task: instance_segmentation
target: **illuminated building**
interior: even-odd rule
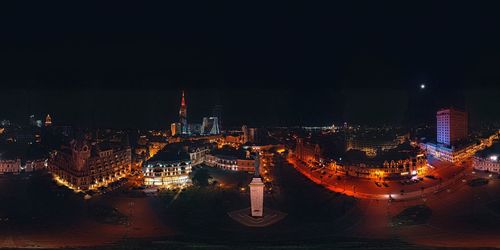
[[[319,145],[313,143],[307,142],[302,138],[298,138],[297,140],[295,152],[294,151],[295,157],[304,162],[319,162],[321,157],[321,149]]]
[[[249,151],[233,149],[226,147],[222,149],[214,149],[210,153],[206,155],[206,159],[205,164],[209,166],[214,167],[220,168],[225,170],[238,171],[250,172],[251,173],[255,172],[254,160],[250,156]]]
[[[361,151],[352,152],[352,157],[349,157],[350,151],[341,160],[331,161],[328,165],[329,168],[337,172],[343,173],[346,175],[362,178],[379,179],[397,179],[409,177],[417,175],[424,175],[427,170],[427,160],[424,154],[420,152],[417,148],[407,148],[403,149],[397,148],[385,152],[374,157],[365,157],[364,156],[356,153],[365,153]]]
[[[45,126],[47,127],[52,125],[52,120],[49,114],[48,113],[45,119]]]
[[[189,154],[180,149],[174,149],[170,148],[161,151],[152,158],[144,163],[142,170],[144,177],[144,184],[147,186],[153,186],[166,188],[185,185],[191,183],[189,176],[189,174],[192,170],[191,160]]]
[[[419,146],[427,151],[427,154],[444,161],[455,163],[459,163],[472,157],[477,151],[482,149],[491,144],[493,138],[497,137],[497,131],[490,137],[478,140],[474,140],[467,138],[467,113],[453,109],[444,109],[437,112],[436,118],[437,120],[437,143],[427,142],[429,143],[423,143]]]
[[[243,139],[243,143],[244,143],[248,142],[249,134],[248,127],[245,125],[242,126]]]
[[[346,144],[346,150],[354,149],[363,151],[370,157],[375,157],[379,151],[386,151],[395,148],[409,138],[409,134],[401,135],[399,136],[388,133],[384,133],[379,131],[371,131],[369,132],[352,135],[347,139]]]
[[[496,142],[490,147],[479,151],[474,155],[473,160],[473,166],[476,170],[492,172],[500,174],[500,142]]]
[[[185,135],[189,133],[188,129],[187,116],[187,106],[185,100],[184,92],[183,90],[182,95],[181,104],[179,112],[179,113],[180,133]]]
[[[181,124],[179,123],[172,123],[171,126],[171,134],[172,136],[179,135],[181,131]]]
[[[254,142],[258,142],[258,132],[259,132],[257,128],[249,128],[248,131],[248,141],[254,143]]]
[[[194,142],[187,146],[188,148],[187,153],[188,151],[190,159],[193,167],[194,166],[204,163],[206,160],[207,155],[210,153],[210,149],[213,148],[212,144],[208,143],[198,143]]]
[[[149,158],[150,158],[157,154],[158,152],[164,148],[167,144],[166,140],[165,140],[161,137],[153,137],[149,140],[148,145]]]
[[[333,138],[326,137],[314,142],[303,138],[297,138],[296,149],[295,147],[294,155],[297,159],[312,167],[320,168],[325,167],[338,173],[361,178],[383,179],[384,178],[403,178],[415,175],[421,175],[425,173],[427,168],[427,161],[425,156],[418,147],[414,147],[407,143],[401,144],[394,148],[382,151],[374,156],[370,156],[364,151],[353,149],[345,150],[342,146],[342,141],[335,142]]]
[[[468,113],[451,108],[449,109],[443,109],[438,111],[436,115],[437,137],[437,143],[441,143],[449,146],[456,142],[467,138],[468,123],[467,120],[467,114]]]
[[[7,173],[16,173],[20,172],[21,168],[21,160],[19,159],[12,160],[8,159],[1,159],[0,162],[0,174]]]
[[[131,168],[131,147],[118,144],[103,143],[92,145],[85,139],[71,140],[69,147],[63,147],[59,150],[54,151],[49,158],[49,169],[56,180],[74,190],[81,191],[99,188],[97,187],[105,186],[130,174]]]
[[[0,165],[0,174],[9,173],[31,172],[35,170],[44,169],[47,167],[47,159],[45,156],[41,157],[41,156],[33,158],[26,155],[21,156],[9,157],[8,154],[1,154]]]
[[[217,117],[204,117],[202,122],[201,129],[201,134],[204,135],[213,135],[220,134],[219,124],[218,119]]]
[[[475,153],[472,150],[473,144],[465,145],[461,147],[455,147],[457,146],[449,147],[442,144],[429,143],[425,143],[422,147],[426,150],[427,154],[432,156],[440,160],[454,163],[458,163],[470,157]]]
[[[244,143],[244,140],[242,135],[238,134],[229,134],[225,136],[224,139],[225,144],[228,144],[235,147],[239,145]]]

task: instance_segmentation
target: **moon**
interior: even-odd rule
[[[426,87],[426,85],[425,84],[421,84],[420,87],[420,89],[425,89]]]

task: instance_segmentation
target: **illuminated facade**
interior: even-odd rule
[[[220,131],[218,117],[204,117],[202,122],[201,129],[201,134],[204,135],[213,135],[220,134]]]
[[[451,108],[449,109],[443,109],[438,111],[436,115],[437,138],[437,142],[443,144],[448,145],[452,145],[453,143],[467,138],[468,124],[468,119],[467,114],[468,113]]]
[[[384,151],[396,148],[396,147],[402,143],[407,139],[409,139],[409,134],[399,136],[393,136],[389,138],[381,138],[376,136],[374,137],[363,136],[359,137],[353,137],[349,138],[346,142],[346,150],[354,149],[359,150],[365,152],[367,156],[371,157],[375,157],[378,151]]]
[[[0,161],[0,173],[16,173],[20,172],[21,168],[21,161],[20,159],[12,160],[3,159],[1,160]]]
[[[105,186],[130,174],[131,168],[131,150],[129,146],[106,144],[107,143],[92,145],[85,140],[73,140],[69,146],[53,152],[49,158],[48,165],[50,171],[56,180],[74,190],[79,191],[83,191],[100,187]]]
[[[328,165],[329,169],[351,176],[374,179],[395,178],[409,177],[416,175],[424,175],[427,170],[427,160],[424,154],[418,154],[420,155],[411,156],[406,158],[400,159],[385,160],[385,161],[378,163],[369,161],[362,163],[348,164],[344,164],[337,162],[333,162]]]
[[[142,170],[144,177],[144,184],[147,186],[154,186],[164,188],[183,186],[191,183],[189,176],[192,170],[192,165],[188,154],[182,152],[168,151],[166,150],[161,152],[154,157],[143,164]]]
[[[428,143],[421,143],[420,147],[426,151],[428,155],[432,156],[440,160],[446,161],[454,163],[460,163],[473,157],[477,152],[486,148],[492,146],[493,142],[499,138],[500,131],[497,131],[489,136],[475,141],[471,141],[454,146],[449,146],[444,144]]]
[[[172,123],[170,127],[171,130],[171,134],[172,136],[179,135],[181,131],[181,127],[180,123]]]
[[[207,144],[203,145],[201,145],[194,147],[190,147],[188,150],[189,155],[192,165],[195,166],[201,164],[205,162],[208,154],[209,154],[210,150],[211,147]]]
[[[6,159],[1,159],[0,162],[0,174],[9,173],[31,172],[35,170],[44,169],[47,167],[47,159],[38,159],[22,161],[22,160],[18,158],[19,159],[14,159],[10,160]]]
[[[319,162],[321,157],[321,149],[319,145],[320,144],[316,144],[305,142],[303,138],[298,138],[297,140],[295,152],[294,152],[296,157],[300,160],[304,162]]]
[[[239,157],[227,155],[217,155],[207,154],[205,163],[209,166],[220,168],[225,170],[238,171],[242,171],[251,173],[255,173],[255,165],[254,167],[255,160],[248,158]]]
[[[490,147],[483,150],[477,152],[473,158],[473,165],[474,169],[482,171],[494,172],[495,173],[500,173],[500,142],[496,142]]]

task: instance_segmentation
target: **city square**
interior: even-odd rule
[[[472,1],[380,1],[268,1],[264,3],[235,1],[90,2],[9,2],[2,6],[0,40],[0,249],[145,249],[253,249],[500,249],[500,32],[500,2]]]

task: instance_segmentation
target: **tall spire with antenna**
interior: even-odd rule
[[[181,133],[184,134],[188,134],[188,130],[187,115],[187,108],[185,100],[185,96],[184,91],[182,91],[182,95],[181,104],[179,112],[179,120],[181,127]]]

